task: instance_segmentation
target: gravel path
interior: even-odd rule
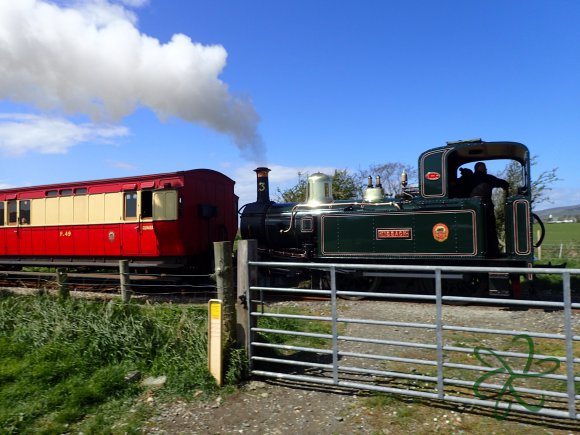
[[[493,410],[475,409],[433,401],[410,400],[404,397],[392,398],[378,406],[370,398],[372,393],[273,379],[254,379],[233,395],[210,402],[197,401],[157,404],[152,397],[150,403],[156,408],[156,415],[150,419],[144,432],[150,434],[223,434],[238,433],[261,434],[375,434],[388,433],[399,434],[410,433],[524,433],[529,434],[552,433],[556,434],[573,433],[580,429],[576,422],[545,420],[533,415],[512,415],[505,421],[499,422],[493,415]],[[444,323],[461,326],[558,333],[563,333],[564,324],[562,311],[547,312],[537,309],[525,311],[511,311],[495,307],[457,306],[444,306]],[[435,318],[433,305],[423,304],[365,301],[340,301],[339,312],[341,317],[362,318],[403,322],[434,323]],[[349,324],[343,334],[350,336],[372,336],[390,339],[433,343],[433,331],[400,326],[373,332],[368,325]],[[327,302],[282,302],[270,307],[306,306],[312,313],[325,314],[331,309]],[[511,337],[486,335],[476,346],[498,347],[510,341]],[[340,349],[354,352],[369,352],[369,344],[354,342]],[[345,357],[340,364],[372,364],[377,362]],[[417,358],[407,350],[393,347],[391,354]],[[575,335],[580,334],[580,313],[575,313],[573,321]]]

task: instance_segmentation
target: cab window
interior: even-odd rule
[[[138,192],[134,191],[124,193],[124,218],[128,220],[137,219],[137,193]]]
[[[0,226],[4,226],[5,224],[5,204],[4,202],[0,202]]]
[[[8,207],[8,225],[16,225],[17,223],[17,201],[15,200],[10,200],[7,205]]]

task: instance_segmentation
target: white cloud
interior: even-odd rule
[[[174,34],[169,42],[164,43],[139,31],[136,16],[125,5],[135,7],[145,5],[143,0],[124,0],[120,3],[104,0],[91,0],[68,2],[68,6],[61,6],[45,0],[0,0],[0,98],[33,105],[42,110],[59,110],[68,115],[87,114],[93,121],[112,120],[118,121],[142,106],[150,107],[160,118],[176,117],[205,126],[232,137],[244,156],[259,159],[262,151],[262,143],[257,127],[260,119],[250,99],[232,94],[219,77],[226,65],[227,53],[221,45],[204,45],[194,42],[186,35]]]
[[[127,127],[111,125],[97,125],[89,123],[81,124],[75,124],[67,119],[54,117],[45,117],[28,114],[0,114],[0,148],[5,154],[15,156],[24,154],[31,151],[47,154],[64,154],[72,147],[80,143],[91,142],[109,143],[116,138],[127,136],[129,133]]]

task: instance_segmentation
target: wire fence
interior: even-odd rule
[[[99,272],[82,273],[72,272],[65,268],[58,268],[54,271],[38,272],[12,271],[8,270],[0,271],[0,288],[23,294],[38,292],[59,293],[69,295],[72,291],[75,296],[94,296],[98,294],[100,298],[119,297],[153,300],[192,301],[205,301],[216,297],[217,291],[216,285],[210,274],[129,273],[124,278],[122,270]]]
[[[539,260],[548,260],[555,259],[565,261],[568,259],[576,259],[580,258],[580,244],[575,242],[561,242],[559,243],[544,243],[536,249],[536,255]]]

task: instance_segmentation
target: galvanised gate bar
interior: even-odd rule
[[[451,267],[344,264],[258,262],[248,261],[249,268],[307,268],[328,273],[330,289],[303,289],[263,286],[248,281],[249,320],[248,339],[251,371],[253,375],[382,392],[494,408],[497,418],[504,418],[513,410],[560,418],[580,419],[577,407],[579,398],[575,386],[579,380],[580,350],[578,346],[580,324],[579,303],[573,303],[571,295],[571,276],[580,275],[580,269]],[[494,298],[471,298],[443,295],[446,283],[445,277],[465,273],[532,274],[562,275],[560,301],[513,300]],[[363,293],[337,287],[337,269],[388,275],[403,272],[420,276],[431,275],[434,282],[434,294]],[[555,330],[518,330],[519,325],[499,324],[495,327],[479,327],[475,313],[472,324],[460,325],[446,319],[446,312],[452,310],[484,309],[483,318],[499,315],[517,320],[518,309],[540,309],[553,311]],[[327,298],[325,312],[289,313],[273,304],[271,295],[314,296]],[[389,306],[391,314],[364,318],[350,317],[341,304],[371,304],[379,315]],[[412,309],[404,319],[399,318],[404,308],[386,300],[413,302]],[[344,301],[342,297],[372,297],[372,301]],[[325,325],[327,330],[312,332],[311,324]],[[429,312],[429,321],[417,322],[420,313]],[[304,328],[288,327],[289,322]],[[274,340],[263,337],[287,337]],[[351,330],[358,331],[357,335],[350,335]],[[471,304],[467,308],[456,304]]]

